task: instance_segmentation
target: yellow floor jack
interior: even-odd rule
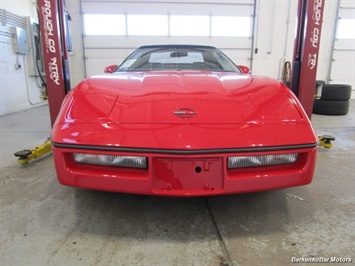
[[[36,159],[41,157],[52,151],[52,148],[50,139],[48,138],[44,143],[31,150],[25,150],[19,151],[14,154],[16,157],[20,157],[18,159],[18,163],[21,164],[28,164],[32,159]]]
[[[323,147],[329,149],[333,147],[333,145],[332,141],[336,140],[335,139],[335,137],[330,135],[325,135],[321,136],[318,136],[318,145]]]

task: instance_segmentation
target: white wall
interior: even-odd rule
[[[72,21],[71,23],[72,37],[73,52],[69,53],[70,55],[70,68],[71,86],[74,87],[81,81],[86,77],[85,69],[84,64],[85,60],[84,56],[81,23],[81,19],[80,2],[77,0],[71,0],[66,2],[68,11],[69,11]]]
[[[297,1],[286,1],[271,0],[267,1],[258,1],[256,13],[257,21],[256,20],[255,45],[259,52],[254,54],[253,74],[257,74],[270,76],[275,78],[279,78],[281,74],[281,70],[282,66],[285,61],[292,61],[296,19]]]
[[[297,6],[298,0],[257,0],[257,24],[255,40],[255,48],[258,48],[258,53],[254,54],[253,73],[266,75],[276,78],[280,77],[282,64],[285,60],[292,61]],[[20,69],[16,71],[15,66],[17,56],[14,51],[14,39],[3,33],[11,33],[10,27],[0,26],[0,98],[0,115],[19,111],[32,107],[31,102],[36,104],[44,102],[40,99],[40,90],[34,77],[28,75],[30,53],[25,56],[19,55]],[[71,25],[74,51],[70,55],[70,62],[71,84],[73,88],[86,76],[81,24],[80,0],[66,1],[68,10],[73,20]],[[321,40],[317,79],[327,80],[329,64],[331,60],[332,41],[338,0],[326,0],[325,4],[324,17]],[[36,17],[37,15],[35,1],[31,0],[12,1],[0,0],[0,7],[18,15]],[[336,70],[344,76],[348,77],[347,81],[354,87],[354,74],[351,69],[342,66],[342,64],[336,64]],[[153,42],[151,38],[141,37],[136,39],[134,45],[138,46]],[[89,72],[102,73],[103,70],[101,66]],[[219,1],[196,0],[192,2],[210,2],[219,3]],[[234,1],[230,0],[224,0],[223,2],[243,2],[243,0]],[[342,0],[342,3],[349,3],[353,0]],[[333,80],[341,80],[332,75]],[[231,44],[227,43],[220,46],[227,46]],[[118,63],[113,59],[111,63]],[[86,56],[95,56],[95,53]],[[290,9],[290,17],[287,16]],[[351,97],[355,97],[354,91]],[[132,52],[127,50],[126,54]],[[170,1],[160,1],[165,3]]]
[[[0,95],[0,115],[11,113],[30,108],[47,102],[40,98],[41,94],[37,79],[29,76],[30,60],[29,62],[30,53],[27,55],[19,55],[15,54],[14,47],[13,28],[10,26],[4,26],[0,24]],[[1,0],[0,4],[0,8],[4,9],[9,12],[22,16],[26,16],[37,17],[36,4],[29,0],[21,1],[7,1]],[[14,68],[17,61],[21,67],[18,69]]]

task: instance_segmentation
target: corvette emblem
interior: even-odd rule
[[[187,108],[182,108],[176,111],[173,111],[174,114],[181,118],[191,118],[195,116],[196,114],[196,112],[191,109]]]

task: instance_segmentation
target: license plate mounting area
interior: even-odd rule
[[[165,190],[169,191],[174,190],[179,190],[214,191],[223,189],[223,165],[222,158],[217,157],[215,158],[184,159],[176,158],[155,158],[153,161],[153,189],[158,190]]]

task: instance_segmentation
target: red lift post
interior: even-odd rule
[[[52,127],[57,117],[66,94],[70,91],[70,83],[67,38],[68,36],[67,31],[69,30],[68,23],[69,16],[66,16],[65,7],[65,0],[38,0],[37,2],[41,39],[46,77],[46,85],[50,115],[51,125]],[[42,144],[31,150],[25,150],[19,151],[14,154],[18,159],[18,163],[23,164],[27,164],[33,159],[39,158],[51,151],[51,143],[49,138]]]
[[[65,96],[70,90],[70,81],[67,45],[67,24],[65,12],[65,0],[38,0],[37,3],[40,29],[41,33],[41,40],[43,49],[43,53],[46,77],[46,83],[49,106],[51,123],[53,125],[58,114],[63,100]]]
[[[291,89],[300,101],[309,118],[311,118],[315,91],[317,68],[322,25],[325,0],[299,0],[298,7],[295,46],[294,44],[293,70],[292,73]]]

